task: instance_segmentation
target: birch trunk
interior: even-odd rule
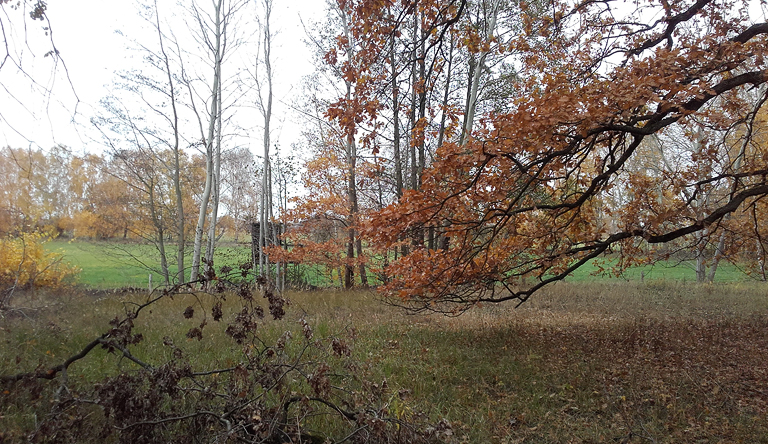
[[[148,190],[150,216],[155,227],[155,231],[157,238],[156,244],[160,255],[160,259],[161,273],[163,277],[164,283],[167,287],[170,283],[170,277],[168,265],[165,248],[165,242],[164,237],[165,233],[163,223],[159,214],[158,216],[155,199],[155,181],[150,179],[147,184]]]
[[[271,41],[272,37],[270,28],[272,5],[272,0],[264,0],[263,4],[265,12],[264,22],[263,47],[264,52],[263,61],[266,73],[266,99],[262,96],[260,87],[259,101],[264,123],[263,146],[264,150],[262,184],[262,199],[260,215],[260,223],[259,244],[260,248],[259,267],[259,275],[269,280],[270,268],[269,259],[264,250],[269,243],[270,233],[270,226],[272,211],[272,195],[271,178],[270,149],[271,140],[270,136],[273,101],[273,75],[271,63]]]
[[[215,1],[214,28],[214,42],[213,46],[214,64],[214,75],[212,89],[213,96],[211,100],[207,135],[204,135],[203,139],[206,146],[206,181],[204,190],[201,200],[200,208],[195,233],[191,275],[190,280],[194,282],[199,279],[199,273],[203,236],[209,203],[215,174],[214,167],[214,140],[217,121],[220,112],[218,108],[221,77],[222,51],[222,14],[223,0]]]
[[[185,254],[185,221],[184,216],[183,193],[180,177],[180,145],[179,122],[175,84],[171,70],[169,58],[166,52],[163,34],[161,30],[157,1],[155,1],[155,26],[157,31],[161,54],[163,59],[163,64],[169,88],[169,96],[172,112],[171,118],[173,129],[173,143],[172,150],[173,154],[172,175],[172,179],[175,196],[176,214],[177,271],[176,280],[178,284],[185,283],[185,269],[184,264]]]
[[[464,123],[460,137],[459,145],[464,145],[472,133],[477,102],[480,80],[485,63],[485,59],[491,50],[486,51],[482,51],[477,59],[472,71],[467,101],[465,108],[465,114]],[[495,30],[500,0],[495,0],[493,4],[485,38],[487,41],[491,39]]]
[[[219,112],[217,116],[216,145],[214,155],[213,171],[212,190],[212,208],[208,228],[207,243],[205,256],[206,262],[206,272],[212,272],[207,275],[212,275],[214,265],[213,258],[217,239],[216,232],[218,217],[218,209],[220,200],[221,168],[222,112],[222,97],[221,84],[219,81],[219,90],[217,94]],[[221,76],[221,69],[219,73]]]

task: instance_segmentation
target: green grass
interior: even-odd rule
[[[654,264],[627,269],[618,277],[612,275],[609,270],[603,273],[593,262],[588,263],[570,275],[567,280],[573,282],[593,281],[601,279],[612,279],[634,281],[647,280],[652,281],[657,280],[696,282],[695,261],[667,260],[669,261],[660,261]],[[738,266],[723,260],[719,265],[715,277],[715,282],[732,282],[751,281],[752,279]],[[616,263],[609,259],[599,259],[605,269]]]
[[[45,244],[48,251],[63,252],[64,260],[80,268],[78,283],[88,287],[104,289],[129,287],[147,288],[149,272],[153,274],[153,282],[155,286],[162,284],[159,260],[159,254],[153,246],[134,242],[98,241],[71,241],[56,239]],[[309,285],[320,288],[339,286],[338,272],[334,272],[334,280],[330,279],[326,268],[322,266],[290,266],[289,275]],[[235,267],[250,260],[250,247],[231,243],[226,243],[217,247],[214,258],[214,262],[217,268],[226,265]],[[176,270],[175,251],[167,250],[170,273],[174,274]],[[191,252],[185,258],[188,276],[191,261]]]
[[[78,241],[54,240],[45,244],[48,250],[64,253],[64,260],[82,269],[77,283],[90,287],[103,289],[128,287],[147,288],[150,272],[153,276],[153,286],[162,285],[162,278],[160,272],[159,255],[154,247],[150,245],[132,242]],[[224,265],[235,266],[250,260],[250,250],[244,247],[224,245],[217,248],[214,260],[217,268]],[[176,272],[175,252],[168,250],[169,269],[172,276]],[[191,253],[185,259],[186,268],[191,264]]]
[[[147,288],[149,272],[153,273],[153,281],[156,286],[162,283],[159,271],[158,254],[153,246],[137,243],[52,240],[45,245],[49,250],[62,252],[65,260],[81,268],[79,283],[89,287],[102,289],[128,287]],[[650,265],[628,269],[619,278],[607,273],[600,274],[597,266],[593,263],[589,263],[572,273],[566,280],[570,282],[621,281],[665,281],[696,282],[694,261],[675,261],[669,260]],[[334,281],[330,281],[326,267],[314,266],[302,266],[298,268],[292,266],[289,272],[297,275],[300,280],[310,285],[320,288],[338,286],[338,276],[334,273]],[[226,244],[217,248],[214,260],[217,267],[224,265],[235,266],[250,260],[250,251],[248,247],[234,244]],[[714,282],[748,282],[753,280],[739,267],[727,262],[721,262]],[[170,268],[172,275],[176,268],[173,252],[169,252]],[[191,254],[185,260],[187,265],[191,264]],[[609,266],[614,262],[610,260],[601,260]]]
[[[125,249],[132,253],[146,255],[141,246],[136,244],[121,244],[101,242],[86,242],[58,240],[52,240],[45,245],[48,250],[62,253],[64,260],[81,269],[77,282],[88,287],[99,288],[137,287],[147,288],[150,271],[129,258],[122,250]],[[149,261],[149,266],[157,266],[156,261]]]
[[[768,362],[764,359],[768,352],[768,294],[763,284],[751,283],[697,285],[692,283],[659,281],[641,282],[609,282],[555,284],[516,310],[510,305],[479,307],[457,318],[408,314],[380,303],[373,293],[329,291],[287,294],[293,305],[284,321],[266,321],[259,327],[266,341],[272,341],[288,328],[299,338],[302,332],[296,320],[305,315],[318,336],[354,334],[353,354],[370,380],[377,383],[387,380],[389,410],[414,421],[422,411],[431,423],[446,418],[453,426],[455,442],[494,443],[625,442],[629,443],[720,442],[768,443]],[[123,311],[118,296],[98,297],[77,295],[24,295],[14,304],[29,308],[26,316],[0,318],[0,375],[54,365],[76,352],[88,340],[108,328],[106,321]],[[180,295],[161,302],[137,319],[136,328],[146,339],[133,350],[137,357],[154,364],[170,359],[172,350],[161,345],[163,336],[171,337],[199,369],[221,368],[236,360],[240,351],[223,333],[224,326],[213,322],[205,329],[205,341],[185,339],[185,332],[202,320],[198,310],[193,319],[182,319],[184,308],[203,300],[191,295]],[[0,429],[22,437],[47,410],[43,397],[36,400],[18,394],[0,399]],[[98,349],[91,356],[72,365],[69,381],[98,381],[102,376],[136,368],[134,364]],[[237,310],[236,297],[228,297],[224,308],[230,319]],[[144,296],[132,294],[127,300],[139,300]]]

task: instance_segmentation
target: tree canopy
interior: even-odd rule
[[[456,312],[480,302],[523,301],[543,286],[562,279],[582,265],[609,252],[617,254],[617,269],[646,261],[653,246],[677,241],[706,242],[693,234],[715,231],[732,215],[755,214],[751,232],[759,239],[764,229],[767,148],[757,137],[756,117],[766,98],[766,38],[768,23],[754,21],[754,4],[715,0],[639,2],[633,12],[623,3],[604,1],[500,4],[519,20],[519,30],[506,25],[474,26],[465,19],[473,4],[467,0],[436,0],[411,3],[396,16],[386,11],[397,6],[389,1],[360,0],[339,3],[352,14],[353,33],[378,35],[365,40],[363,53],[386,54],[387,42],[412,27],[418,28],[416,64],[460,34],[456,44],[466,46],[469,56],[492,52],[514,67],[516,78],[502,106],[479,108],[475,127],[464,140],[454,136],[435,148],[433,161],[423,170],[419,186],[404,190],[401,198],[369,218],[366,233],[374,244],[386,249],[408,244],[408,252],[386,266],[386,292],[413,308]],[[637,165],[653,140],[673,130],[697,144],[695,149],[655,172]],[[364,69],[346,70],[360,85],[382,72],[375,57],[369,55]],[[430,229],[443,238],[442,247],[424,240]],[[377,80],[384,86],[392,78],[382,74]],[[346,111],[363,117],[356,104]],[[414,88],[427,88],[424,77]],[[454,118],[452,133],[461,133]],[[437,54],[433,63],[446,62]]]

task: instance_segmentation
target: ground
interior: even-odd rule
[[[447,440],[455,442],[652,442],[753,443],[768,442],[768,294],[763,284],[696,285],[671,282],[635,283],[603,282],[559,284],[536,296],[519,308],[509,305],[479,307],[457,318],[409,314],[383,303],[371,292],[311,292],[287,294],[292,303],[285,321],[266,323],[264,333],[276,337],[303,315],[319,335],[350,334],[353,353],[373,380],[385,381],[391,395],[389,409],[403,419],[428,417],[432,423],[445,418],[454,430]],[[64,295],[25,295],[15,305],[28,307],[25,314],[0,318],[0,373],[7,374],[61,362],[107,326],[106,321],[122,311],[119,300],[138,296],[115,294],[74,294]],[[147,339],[134,352],[148,362],[158,362],[166,356],[156,345],[165,334],[197,356],[199,367],[208,368],[231,359],[212,328],[205,331],[212,341],[200,343],[183,336],[200,319],[178,320],[192,296],[178,296],[159,305],[136,325]],[[46,410],[46,402],[13,392],[13,387],[1,396],[0,430],[12,441],[25,435]],[[95,380],[120,368],[130,369],[131,363],[101,351],[73,365],[69,379]]]

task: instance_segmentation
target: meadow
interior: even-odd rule
[[[481,306],[457,318],[409,313],[382,303],[373,292],[322,291],[287,293],[291,303],[284,321],[270,321],[261,326],[263,337],[273,340],[289,329],[300,338],[303,317],[319,336],[349,335],[352,354],[373,381],[385,381],[389,408],[404,419],[446,420],[453,430],[442,441],[461,443],[669,443],[768,442],[768,313],[768,296],[764,285],[753,283],[695,285],[665,281],[640,283],[613,281],[556,284],[516,309],[513,305]],[[60,295],[26,294],[15,301],[17,306],[26,307],[25,316],[5,316],[0,321],[0,375],[56,365],[79,350],[83,345],[109,328],[107,321],[123,312],[126,302],[142,300],[146,295],[74,292]],[[202,342],[184,336],[200,318],[184,319],[179,315],[199,298],[194,295],[179,295],[162,301],[137,320],[136,328],[145,338],[132,352],[147,363],[164,362],[171,352],[160,344],[168,337],[194,359],[194,365],[213,369],[235,359],[239,352],[221,331],[209,327]],[[0,432],[8,442],[22,441],[51,409],[44,395],[17,393],[12,386],[3,392],[0,408]],[[95,350],[68,371],[73,390],[121,371],[139,371],[133,362],[102,350]],[[52,397],[58,385],[52,382],[47,390]],[[233,296],[224,308],[235,311]],[[96,412],[89,420],[100,421]]]
[[[82,268],[77,282],[84,286],[99,289],[121,288],[125,287],[148,288],[148,276],[152,272],[155,285],[161,283],[156,251],[149,245],[133,242],[68,241],[59,239],[50,241],[46,245],[47,250],[63,253],[65,261]],[[590,262],[567,278],[568,282],[619,281],[659,281],[696,282],[694,261],[679,261],[671,260],[625,270],[619,278],[607,273],[600,273],[596,266]],[[250,260],[250,246],[229,242],[217,248],[214,260],[217,267],[224,265],[235,266]],[[740,267],[724,261],[717,270],[715,283],[740,282],[754,281]],[[307,284],[317,287],[334,286],[322,269],[317,267],[309,267],[302,270],[303,278]],[[175,264],[171,264],[171,271],[175,270]],[[187,257],[187,263],[191,262],[191,257]]]
[[[153,274],[153,285],[161,285],[162,281],[157,253],[153,246],[137,242],[91,241],[69,241],[65,239],[56,239],[46,243],[46,250],[63,254],[63,260],[81,268],[77,283],[84,286],[97,289],[105,289],[131,287],[136,288],[148,288],[149,274]],[[250,260],[250,253],[248,249],[233,243],[218,247],[213,260],[217,267],[224,265],[236,265]],[[177,266],[173,262],[169,266],[172,274]],[[191,262],[191,254],[187,254],[186,262]],[[169,255],[169,260],[173,258],[172,251]]]
[[[136,242],[92,241],[70,241],[62,239],[48,241],[45,246],[48,251],[62,253],[64,261],[81,268],[76,284],[95,289],[138,288],[148,288],[149,274],[152,274],[153,286],[162,285],[159,261],[153,246]],[[217,269],[225,265],[235,267],[250,261],[250,244],[224,242],[217,247],[214,257],[214,262]],[[318,267],[306,267],[300,271],[307,284],[319,287],[332,285],[331,281],[324,275]],[[173,261],[169,266],[171,274],[175,273],[176,265]],[[188,268],[191,263],[191,251],[185,259]],[[173,253],[169,253],[169,261],[173,260]]]
[[[512,304],[479,306],[458,317],[408,313],[383,302],[374,291],[292,291],[284,296],[291,301],[284,319],[259,323],[260,340],[273,344],[290,331],[295,339],[306,333],[304,320],[320,338],[346,338],[354,365],[333,360],[329,373],[341,375],[356,367],[352,380],[363,379],[379,389],[378,407],[405,422],[451,425],[437,442],[468,443],[669,443],[768,442],[768,287],[745,277],[734,265],[719,270],[722,282],[703,285],[693,282],[693,271],[684,264],[663,264],[627,272],[622,278],[602,278],[590,270],[581,270],[570,279],[544,289],[518,308]],[[149,264],[137,265],[129,259],[148,255],[143,246],[52,241],[47,248],[65,253],[65,259],[81,267],[80,286],[62,292],[26,292],[13,296],[14,310],[0,315],[0,376],[50,368],[76,354],[83,346],[111,328],[108,322],[150,297],[146,292],[111,290],[126,287],[145,288]],[[168,342],[184,352],[196,369],[227,368],[243,356],[219,322],[205,328],[199,342],[189,335],[190,329],[209,319],[198,310],[190,314],[189,307],[204,306],[202,294],[179,294],[161,298],[134,323],[143,340],[132,348],[133,356],[153,366],[175,359]],[[44,418],[63,413],[54,406],[62,388],[54,380],[33,390],[5,383],[0,399],[0,442],[23,442],[31,437],[40,442],[68,442],[39,433]],[[140,367],[125,356],[98,348],[68,368],[68,390],[76,394],[119,374],[140,372]],[[307,417],[301,425],[341,443],[339,424]],[[241,262],[247,253],[242,247],[224,248],[216,264]],[[240,308],[237,295],[228,294],[223,300],[224,321],[235,319]],[[100,411],[92,409],[81,422],[103,423],[106,419]],[[308,388],[295,381],[287,393]],[[103,442],[94,436],[86,442]]]

